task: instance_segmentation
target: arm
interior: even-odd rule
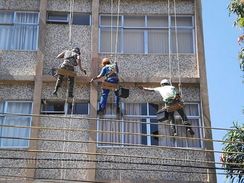
[[[56,57],[57,59],[62,58],[64,58],[65,51],[62,52]]]
[[[151,91],[155,91],[155,88],[142,87],[143,90]]]
[[[90,80],[90,82],[94,82],[93,81],[101,78],[105,75],[105,71],[104,66],[102,70],[101,70],[100,74]]]
[[[86,74],[86,70],[81,67],[81,60],[79,55],[78,54],[76,61],[78,64],[79,68],[83,73],[84,71],[85,76]]]

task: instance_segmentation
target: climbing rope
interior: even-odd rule
[[[175,0],[173,1],[174,5],[174,22],[175,34],[176,50],[176,58],[177,62],[178,76],[178,86],[180,94],[180,95],[183,99],[183,96],[181,86],[181,75],[180,68],[179,55],[179,51],[178,38],[178,34],[177,19],[176,5],[176,1]]]
[[[73,18],[74,4],[74,0],[70,0],[70,11],[69,26],[69,45],[71,48],[72,44],[72,28]]]
[[[172,72],[171,57],[171,46],[170,48],[171,44],[167,44],[169,45],[168,48],[168,58],[169,72],[169,79],[171,86],[172,84]],[[170,13],[170,0],[168,0],[168,23],[169,29],[168,30],[170,34],[170,19],[169,21]],[[169,40],[170,42],[170,37]]]

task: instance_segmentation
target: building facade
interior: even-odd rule
[[[84,182],[121,182],[125,183],[144,182],[162,182],[166,183],[191,182],[216,182],[211,129],[204,127],[211,127],[209,111],[207,86],[205,64],[200,0],[87,0],[5,0],[0,2],[0,145],[0,179],[9,182],[42,182],[47,180],[55,182],[67,182],[71,181]],[[157,122],[156,113],[163,104],[161,97],[155,93],[140,90],[138,86],[157,87],[163,78],[171,79],[174,86],[180,85],[187,115],[193,126],[195,134],[193,138],[187,136],[184,127],[177,125],[178,137],[170,137],[170,126],[166,123]],[[89,83],[90,79],[99,74],[101,58],[109,57],[113,62],[117,61],[120,71],[120,85],[130,90],[130,97],[121,99],[122,116],[116,115],[113,92],[109,95],[107,108],[104,116],[97,116],[97,107],[101,89],[101,82]],[[67,85],[65,81],[56,98],[52,94],[56,79],[52,76],[53,68],[57,68],[62,60],[54,58],[62,51],[74,47],[81,47],[82,66],[88,71],[86,76],[77,70],[78,75],[75,80],[74,100],[66,99],[66,93]],[[176,114],[177,123],[181,124],[180,117]]]

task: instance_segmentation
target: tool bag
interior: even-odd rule
[[[124,87],[120,87],[116,90],[115,91],[115,95],[122,98],[126,98],[129,97],[129,89],[123,88]]]

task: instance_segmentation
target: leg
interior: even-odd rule
[[[74,77],[68,77],[69,82],[68,95],[69,97],[73,98],[73,94],[74,82]]]
[[[191,123],[189,122],[187,117],[185,113],[183,108],[181,109],[180,109],[177,111],[180,115],[183,121],[183,124],[186,125],[186,129],[187,133],[191,134],[189,135],[194,135],[195,134],[191,127],[190,128]]]
[[[168,117],[170,124],[171,135],[176,136],[177,134],[175,126],[175,123],[174,112],[169,112],[168,115]]]
[[[115,95],[116,109],[116,113],[119,114],[120,112],[120,97]]]
[[[63,81],[64,77],[63,75],[58,75],[58,77],[56,83],[55,88],[52,94],[55,95],[57,95],[58,90],[61,85]]]
[[[110,91],[109,89],[102,89],[102,93],[100,99],[98,112],[103,112],[105,110],[107,102],[108,95]]]

